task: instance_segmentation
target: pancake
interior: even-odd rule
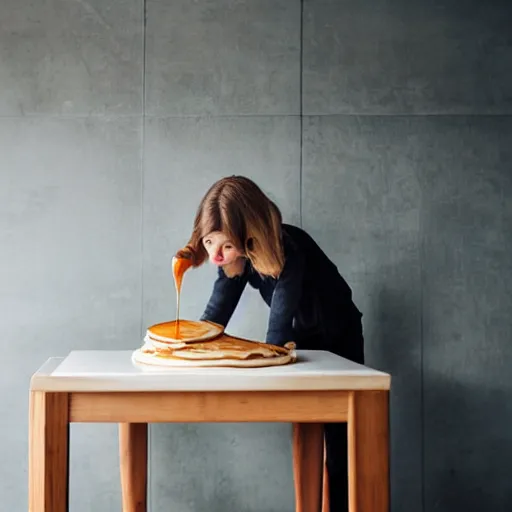
[[[137,350],[133,353],[132,360],[134,363],[153,366],[166,367],[222,367],[245,368],[252,368],[276,366],[280,366],[292,363],[296,360],[292,355],[269,358],[259,358],[243,360],[233,359],[203,360],[189,360],[155,355],[151,355],[141,352],[141,350]]]
[[[153,340],[165,343],[171,343],[184,344],[209,340],[214,338],[223,333],[224,329],[222,325],[211,322],[201,321],[180,320],[161,323],[152,326],[147,329],[147,336]]]
[[[137,363],[173,367],[185,366],[194,367],[213,367],[226,366],[247,368],[282,365],[296,361],[295,346],[293,342],[288,343],[283,347],[244,339],[222,334],[217,338],[209,341],[184,344],[177,346],[173,344],[155,344],[151,338],[146,338],[144,346],[133,353],[132,360]]]

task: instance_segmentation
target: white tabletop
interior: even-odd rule
[[[134,364],[131,360],[132,351],[94,351],[72,351],[66,358],[51,358],[31,377],[31,390],[79,392],[94,391],[98,392],[121,391],[205,391],[318,390],[388,390],[390,386],[390,375],[355,363],[326,351],[297,351],[298,362],[283,366],[259,368],[174,368],[144,367]]]

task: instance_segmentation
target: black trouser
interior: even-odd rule
[[[324,425],[324,434],[326,446],[327,471],[328,473],[330,512],[348,512],[348,455],[347,432],[347,423],[329,423]]]
[[[330,512],[348,512],[348,456],[347,423],[325,423],[324,428],[324,434],[326,449],[326,456],[329,486],[329,492]],[[362,327],[358,324],[351,330],[350,335],[337,340],[335,336],[329,338],[328,344],[314,343],[309,340],[299,344],[298,348],[327,350],[357,363],[364,364],[364,341],[362,331]]]

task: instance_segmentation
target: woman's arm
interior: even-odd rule
[[[286,256],[285,264],[282,272],[278,279],[272,298],[269,319],[266,342],[281,346],[290,341],[294,341],[293,320],[301,298],[304,268],[304,259],[303,254],[296,250]]]
[[[214,284],[212,293],[206,307],[201,319],[214,322],[222,325],[226,327],[239,301],[247,282],[247,273],[245,272],[238,276],[232,277],[227,277],[221,266],[218,270],[218,276]]]

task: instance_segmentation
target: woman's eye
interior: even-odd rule
[[[206,245],[210,245],[211,244],[211,240],[205,240],[204,243]]]
[[[229,245],[225,245],[224,248],[229,250],[234,248],[232,247],[234,246]]]

